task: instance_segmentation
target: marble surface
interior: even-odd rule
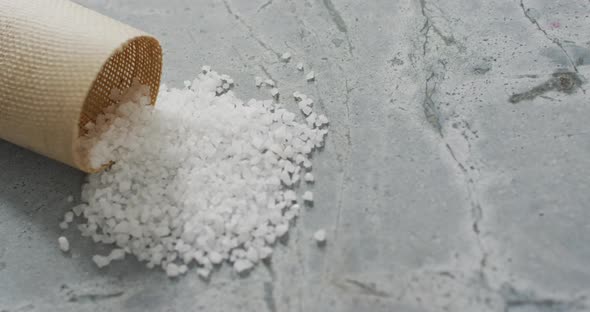
[[[57,247],[58,221],[69,206],[66,196],[78,196],[83,174],[0,140],[0,311],[408,311],[590,311],[590,144],[588,83],[590,73],[590,2],[586,0],[384,0],[368,1],[346,0],[165,0],[77,0],[82,4],[154,34],[160,38],[166,54],[163,81],[175,87],[194,77],[203,64],[234,77],[240,97],[269,97],[268,92],[253,88],[255,75],[275,78],[283,94],[298,90],[314,96],[317,108],[332,120],[327,147],[314,158],[316,205],[300,218],[285,244],[277,246],[271,265],[257,267],[248,277],[239,277],[224,266],[206,283],[193,274],[171,281],[161,271],[148,270],[131,258],[99,271],[89,257],[105,249],[79,237],[76,230],[67,230],[73,253],[64,256]],[[317,82],[308,84],[294,66],[300,60],[316,72]],[[329,242],[325,248],[317,248],[310,237],[317,228],[326,228]],[[278,55],[288,51],[294,56],[291,64],[281,63]]]

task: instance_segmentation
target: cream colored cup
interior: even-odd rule
[[[160,82],[162,66],[162,49],[157,39],[136,29],[66,0],[0,0],[0,138],[87,172],[95,171],[89,166],[85,152],[79,147],[78,140],[84,133],[84,125],[97,117],[105,107],[115,104],[109,97],[112,88],[124,89],[129,87],[133,78],[150,87],[152,104],[155,103]]]

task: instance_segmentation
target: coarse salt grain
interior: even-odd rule
[[[274,243],[289,231],[289,222],[300,213],[296,194],[292,188],[297,185],[302,170],[311,168],[310,154],[324,139],[325,131],[300,122],[280,104],[269,100],[244,102],[237,98],[231,89],[233,82],[229,76],[221,75],[204,66],[201,73],[186,89],[170,89],[163,85],[155,107],[149,105],[149,90],[135,82],[128,92],[113,92],[120,103],[117,109],[111,107],[92,124],[87,125],[88,133],[81,145],[88,149],[92,166],[96,168],[114,160],[109,170],[90,176],[82,191],[82,204],[75,207],[64,219],[71,220],[74,215],[82,217],[84,223],[78,226],[83,236],[91,237],[95,241],[116,246],[108,256],[94,255],[92,259],[98,267],[105,267],[113,260],[124,259],[126,252],[135,256],[149,268],[160,267],[172,278],[188,271],[188,264],[195,263],[198,275],[208,277],[214,265],[229,261],[238,273],[253,269],[257,262],[271,256]],[[307,115],[312,114],[311,99],[299,93],[300,99]],[[313,201],[313,194],[307,190],[302,197],[304,201]],[[269,79],[263,82],[273,87],[275,82]],[[262,78],[256,80],[257,86],[262,84]]]
[[[69,223],[73,221],[74,217],[74,213],[70,211],[69,211],[65,213],[64,218],[64,222]]]
[[[302,62],[298,62],[296,66],[299,71],[303,71],[304,69],[304,64]]]
[[[313,202],[313,193],[310,191],[304,191],[306,192],[302,195],[302,199],[305,201],[309,202]]]
[[[111,261],[114,260],[120,260],[124,259],[125,255],[125,250],[120,248],[112,249],[108,257]]]
[[[308,81],[312,81],[315,80],[315,75],[314,71],[310,71],[306,76],[306,80]]]
[[[197,268],[197,274],[203,278],[208,278],[211,272],[211,270],[203,268],[199,268],[198,270]]]
[[[281,54],[281,60],[284,62],[289,62],[291,58],[291,54],[288,52]]]
[[[63,236],[62,236],[58,238],[58,240],[59,248],[64,252],[68,252],[70,248],[70,246],[69,242],[67,238]]]
[[[267,79],[263,82],[268,86],[273,87],[275,86],[275,82],[271,79]]]
[[[234,262],[234,268],[238,273],[242,273],[252,268],[253,267],[253,263],[249,260],[245,259],[240,259]]]
[[[272,88],[270,91],[270,93],[273,98],[277,98],[279,95],[279,89],[277,88]]]
[[[325,243],[326,239],[326,232],[324,229],[320,229],[313,234],[313,238],[315,239],[318,244],[322,244]]]
[[[99,255],[94,255],[92,258],[92,259],[99,268],[105,267],[106,266],[110,264],[110,259],[107,257]]]

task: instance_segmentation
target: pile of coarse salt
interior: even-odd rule
[[[185,89],[172,89],[162,86],[157,107],[149,106],[149,89],[136,83],[126,94],[112,92],[121,103],[117,109],[111,108],[93,124],[87,125],[88,134],[81,143],[89,150],[91,165],[96,168],[113,160],[112,167],[101,173],[90,175],[82,191],[82,204],[73,208],[73,213],[83,221],[78,227],[82,234],[98,242],[115,245],[109,255],[94,255],[93,260],[100,268],[131,253],[150,268],[161,266],[169,276],[183,275],[194,264],[199,275],[208,277],[214,265],[227,261],[239,272],[248,271],[261,260],[271,256],[275,242],[287,233],[292,221],[300,212],[299,197],[293,188],[306,181],[312,183],[310,154],[323,144],[327,131],[328,118],[311,112],[312,101],[300,92],[294,95],[307,116],[305,122],[298,122],[296,115],[271,100],[251,100],[244,104],[231,90],[231,79],[205,67],[193,82],[185,82]],[[305,191],[304,201],[313,201],[312,191]],[[72,220],[71,212],[64,221],[66,227]]]

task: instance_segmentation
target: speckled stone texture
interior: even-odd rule
[[[587,78],[590,74],[590,3],[586,0],[415,0],[354,1],[350,0],[196,0],[78,0],[82,4],[160,37],[165,52],[163,81],[175,87],[194,77],[202,64],[234,77],[240,98],[270,98],[268,91],[254,88],[254,76],[274,78],[289,109],[297,110],[289,95],[296,89],[314,97],[316,109],[332,119],[326,148],[314,158],[315,206],[304,213],[284,244],[277,247],[271,264],[258,266],[248,277],[238,277],[227,266],[216,272],[208,283],[200,280],[195,272],[171,281],[160,271],[146,269],[131,257],[99,271],[89,257],[104,250],[71,229],[62,233],[70,239],[72,253],[64,256],[57,246],[60,219],[68,208],[67,195],[79,195],[82,173],[2,141],[0,146],[0,311],[403,311],[528,311],[590,311],[590,132],[588,124],[590,113]],[[317,74],[315,83],[307,83],[295,66],[300,60]],[[327,229],[328,243],[319,249],[311,236],[319,228]],[[290,64],[279,61],[285,51],[293,54]]]

